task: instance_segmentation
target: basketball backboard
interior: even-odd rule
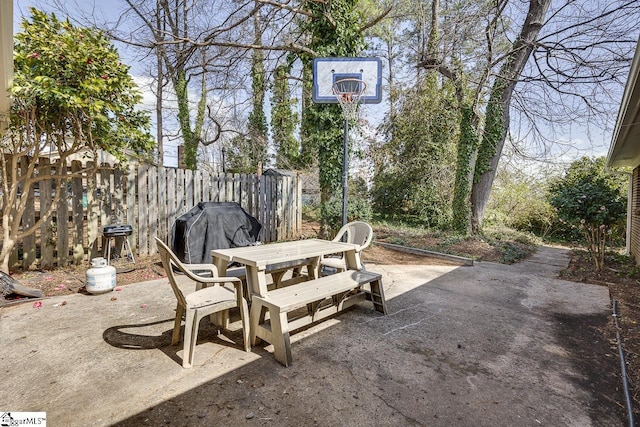
[[[312,98],[315,103],[339,103],[333,90],[335,82],[344,79],[357,79],[363,81],[366,89],[359,103],[370,104],[380,103],[382,99],[381,82],[382,78],[381,74],[382,64],[380,58],[351,58],[331,57],[329,58],[315,58],[313,64],[313,81]]]

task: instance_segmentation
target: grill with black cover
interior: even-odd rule
[[[182,262],[193,264],[206,263],[211,263],[211,250],[254,245],[258,242],[258,238],[262,225],[236,202],[200,202],[186,213],[177,218],[173,226],[171,235],[172,249]]]

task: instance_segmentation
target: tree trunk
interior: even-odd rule
[[[479,140],[477,131],[478,119],[474,112],[472,107],[466,106],[461,106],[460,131],[456,164],[456,172],[452,205],[452,228],[466,234],[469,230],[470,213],[469,196],[473,181],[473,173]]]
[[[176,94],[176,98],[178,107],[178,118],[184,142],[184,161],[187,168],[194,170],[196,169],[198,139],[191,127],[190,116],[190,109],[188,97],[187,79],[185,71],[176,69],[174,72],[174,86]]]
[[[514,45],[493,85],[485,117],[485,126],[476,162],[471,198],[471,229],[473,233],[481,232],[483,217],[505,141],[508,133],[510,118],[509,112],[511,100],[516,83],[533,50],[535,41],[543,25],[551,0],[530,0],[528,13],[518,37]]]
[[[158,166],[164,166],[163,130],[163,116],[162,118],[163,106],[163,65],[161,56],[159,52],[157,55],[157,64],[158,68],[157,81],[156,104],[156,134],[157,140]]]
[[[159,166],[164,166],[163,128],[163,119],[162,115],[163,111],[163,84],[164,80],[163,65],[163,59],[160,46],[156,46],[157,72],[156,110],[156,129],[158,161]],[[163,32],[161,16],[162,10],[161,6],[157,3],[156,16],[156,37],[162,37]]]
[[[266,82],[265,59],[262,49],[254,49],[252,53],[252,60],[251,71],[252,81],[253,107],[248,119],[248,152],[240,154],[250,157],[250,161],[251,167],[255,168],[260,162],[267,163],[268,128],[266,118],[264,111],[264,101],[266,94]],[[261,45],[263,32],[261,26],[261,16],[259,10],[254,16],[254,45]]]

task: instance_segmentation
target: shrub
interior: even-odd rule
[[[612,230],[618,227],[624,222],[626,210],[626,180],[622,177],[605,173],[604,164],[604,157],[596,158],[589,158],[585,157],[572,163],[566,174],[551,186],[549,200],[557,213],[561,229],[567,232],[574,230],[578,231],[587,247],[596,268],[601,271],[604,265],[606,244],[611,235]]]
[[[525,232],[506,227],[493,227],[485,229],[484,234],[488,239],[502,241],[512,241],[526,245],[535,246],[540,244],[540,238],[533,234],[528,232]]]
[[[500,169],[488,203],[485,221],[485,226],[502,226],[523,231],[531,232],[544,237],[549,231],[555,219],[553,208],[545,197],[548,185],[545,178],[541,179],[524,175],[522,173]]]
[[[373,216],[370,202],[365,197],[349,197],[347,203],[347,222],[356,221],[361,221],[370,222]],[[332,197],[330,201],[322,206],[322,218],[326,219],[328,225],[330,229],[330,234],[333,235],[342,227],[342,199],[337,197]]]
[[[490,228],[485,230],[484,235],[485,240],[492,246],[498,249],[501,254],[501,262],[507,264],[511,264],[529,255],[540,242],[539,238],[533,234],[505,227]]]
[[[321,217],[319,204],[302,204],[302,218],[306,220],[315,221],[320,221]]]

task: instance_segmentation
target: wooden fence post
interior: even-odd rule
[[[170,168],[167,173],[167,181],[166,185],[167,197],[167,222],[168,232],[166,235],[170,237],[165,240],[169,245],[173,245],[172,238],[172,228],[176,218],[177,218],[176,195],[177,188],[176,183],[176,171],[174,168]],[[161,239],[164,237],[160,237]]]
[[[138,213],[137,217],[138,229],[138,253],[145,256],[148,255],[148,243],[147,234],[149,226],[149,220],[148,187],[148,171],[149,167],[146,165],[140,165],[138,168],[137,184],[138,192],[137,196]]]
[[[73,228],[72,247],[72,257],[74,265],[81,265],[84,261],[84,224],[84,191],[82,183],[82,176],[78,176],[82,168],[81,161],[72,161],[71,166],[71,170],[73,175],[71,187],[72,189],[72,224]]]
[[[56,219],[57,251],[57,263],[59,267],[69,265],[71,259],[69,251],[69,206],[68,197],[69,195],[68,178],[61,178],[57,191],[60,193],[57,206]],[[56,162],[56,168],[58,173],[63,176],[68,175],[67,164],[58,159]]]
[[[53,214],[48,219],[41,224],[40,231],[40,244],[41,256],[40,267],[43,269],[51,269],[54,265],[54,250],[57,245],[53,237]],[[52,201],[51,196],[53,188],[51,179],[39,181],[39,190],[40,216],[49,210]],[[39,160],[39,172],[42,176],[51,174],[51,167],[49,158],[41,157]]]
[[[234,178],[234,174],[230,173],[229,173],[227,174],[226,174],[224,183],[225,185],[224,201],[226,202],[230,202],[234,200],[234,191],[233,186]]]
[[[158,195],[157,202],[158,221],[157,236],[163,240],[168,234],[168,216],[167,183],[167,170],[163,167],[157,167],[157,191]],[[151,245],[155,248],[155,243]]]
[[[137,168],[134,166],[129,166],[127,173],[126,182],[127,182],[125,199],[126,197],[126,223],[133,227],[133,234],[128,238],[134,254],[139,246],[138,234],[139,226],[137,220],[136,211],[138,190],[137,183]]]
[[[96,174],[87,176],[87,217],[88,239],[88,255],[90,260],[98,256],[99,252],[98,248],[99,226],[99,207],[97,182],[98,176]],[[93,163],[88,161],[87,166],[88,170],[93,167]]]
[[[148,170],[148,185],[147,189],[148,199],[148,208],[146,213],[149,219],[148,226],[145,235],[148,245],[148,249],[147,254],[154,255],[157,253],[157,248],[154,239],[158,234],[158,206],[161,199],[164,203],[164,198],[160,198],[158,192],[158,185],[157,168],[151,166]]]
[[[22,217],[22,222],[23,230],[32,227],[36,221],[35,216],[34,193],[33,185],[32,184],[27,192],[25,188],[23,188],[21,197],[26,198],[26,205]],[[34,266],[36,261],[36,235],[34,233],[24,237],[22,240],[23,244],[23,259],[22,266],[25,270]],[[29,167],[30,163],[37,160],[30,157],[25,156],[20,159],[20,168],[21,174],[24,174]]]
[[[192,177],[193,187],[193,202],[192,207],[205,200],[202,198],[202,172],[199,170],[195,170]]]
[[[186,211],[184,210],[185,204],[185,191],[186,193],[185,184],[185,178],[184,169],[177,169],[176,173],[177,177],[176,182],[176,217],[181,215]]]
[[[113,169],[113,175],[112,173],[113,181],[112,188],[110,192],[112,197],[111,196],[112,208],[111,223],[116,223],[120,224],[124,222],[125,218],[125,212],[126,206],[124,198],[124,187],[125,183],[123,170],[119,167]]]
[[[211,184],[211,173],[208,171],[202,171],[201,173],[202,179],[201,177],[202,191],[202,201],[207,202],[213,201],[211,199],[211,194],[210,190]]]
[[[182,211],[183,213],[191,209],[194,205],[194,194],[193,175],[193,171],[189,169],[184,169],[184,178],[185,182],[184,186],[185,190],[184,206]]]

